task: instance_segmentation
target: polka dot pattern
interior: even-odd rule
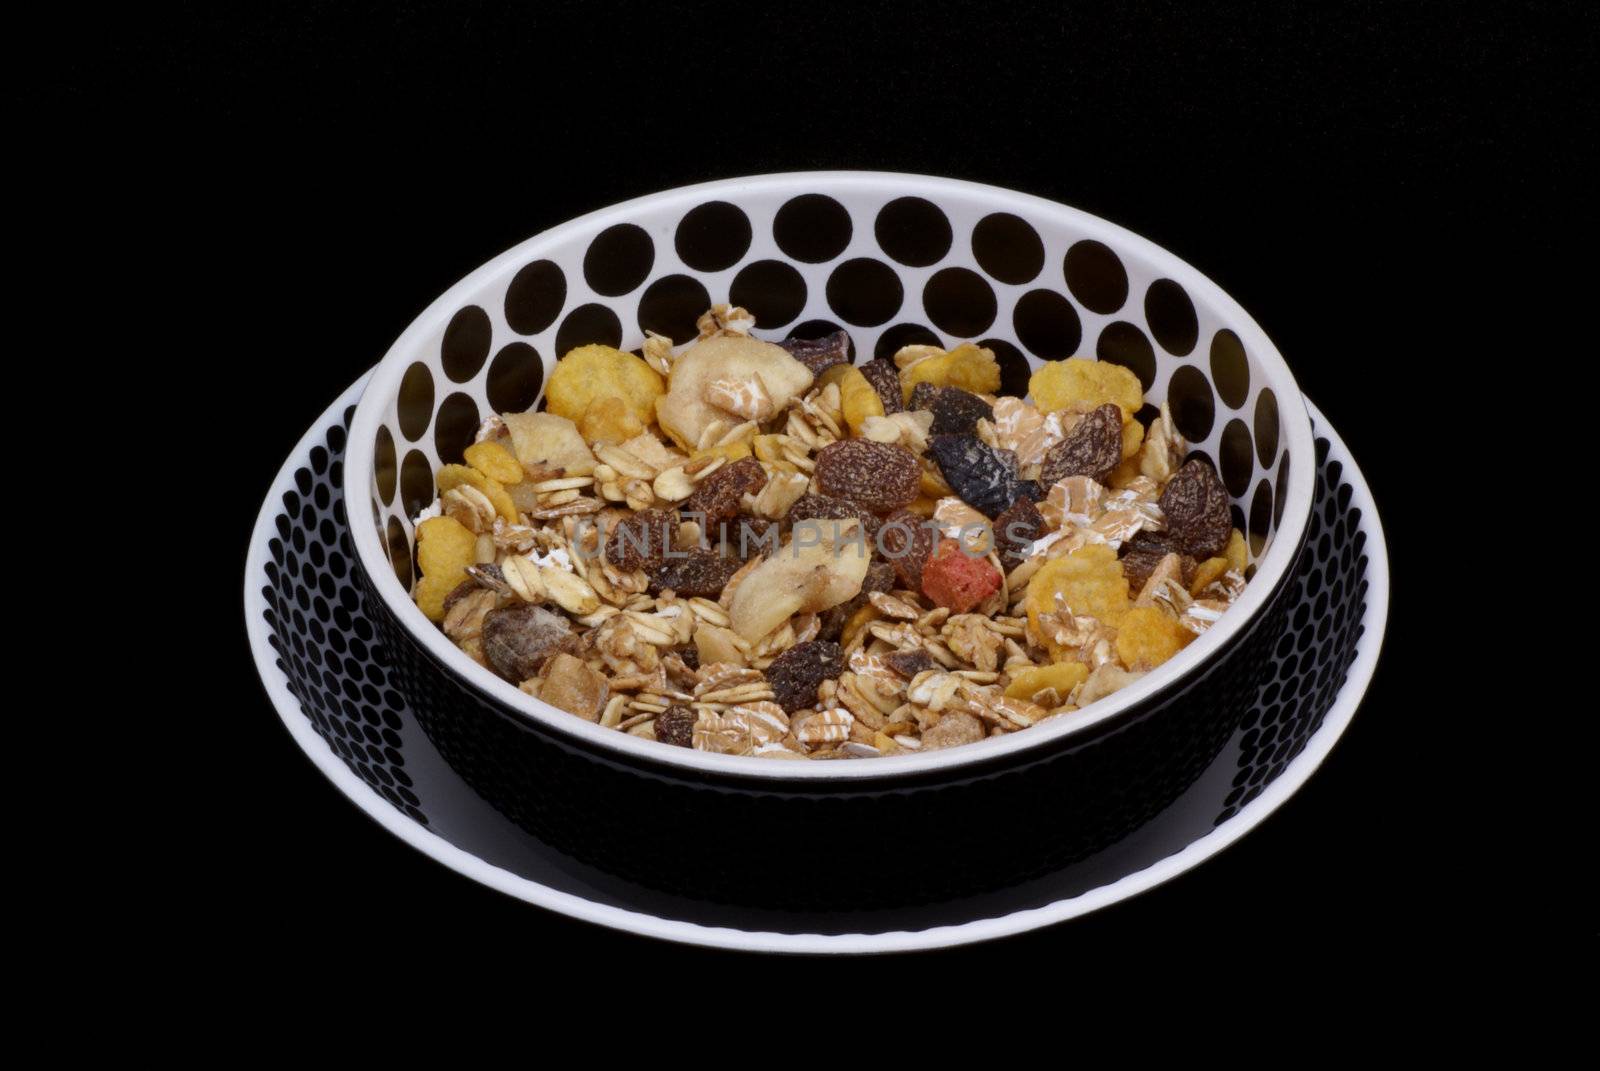
[[[902,323],[886,329],[879,338],[873,355],[878,358],[891,359],[900,349],[912,345],[941,345],[938,335],[932,329],[919,324]]]
[[[925,267],[939,262],[951,249],[953,233],[948,219],[938,207],[926,199],[915,197],[903,197],[890,202],[877,214],[873,230],[879,247],[893,259],[908,266]]]
[[[427,365],[421,362],[416,362],[409,366],[402,379],[397,398],[397,410],[399,429],[407,440],[416,441],[424,435],[432,419],[434,396],[434,381]]]
[[[899,311],[904,299],[904,288],[897,273],[883,262],[868,258],[855,258],[842,263],[830,274],[826,287],[828,306],[843,322],[856,326],[877,326],[890,320]]]
[[[1117,256],[1107,245],[1094,240],[1085,240],[1074,243],[1068,250],[1063,265],[1064,276],[1071,294],[1086,308],[1095,313],[1110,315],[1119,311],[1126,301],[1129,289],[1129,282],[1126,270]]]
[[[699,281],[687,275],[669,275],[653,281],[644,292],[639,305],[638,321],[641,332],[652,331],[670,338],[676,343],[688,342],[697,336],[696,321],[711,304],[709,293]]]
[[[1077,312],[1068,299],[1054,291],[1039,289],[1030,291],[1018,300],[1013,315],[1013,325],[1021,344],[1038,357],[1055,360],[1076,356],[1082,337],[1082,328]]]
[[[1115,321],[1103,329],[1096,343],[1096,354],[1098,359],[1127,368],[1137,375],[1144,391],[1149,392],[1153,388],[1157,371],[1157,361],[1154,350],[1149,340],[1137,325],[1124,321]]]
[[[580,306],[568,313],[557,332],[555,350],[556,359],[579,346],[591,344],[601,344],[617,347],[621,346],[622,336],[621,322],[616,313],[606,306],[598,303],[591,303]]]
[[[1248,398],[1250,383],[1248,361],[1241,341],[1236,333],[1226,328],[1217,332],[1213,338],[1210,350],[1212,380],[1219,398],[1231,409],[1240,409]]]
[[[468,394],[457,392],[447,397],[440,407],[435,422],[435,449],[440,460],[447,464],[459,464],[464,462],[464,451],[472,442],[481,420],[477,405]]]
[[[704,272],[717,272],[736,265],[750,247],[753,233],[749,219],[741,209],[726,201],[713,201],[698,206],[688,212],[679,223],[675,233],[675,246],[678,257],[689,268]]]
[[[729,302],[745,309],[756,318],[756,327],[762,329],[778,328],[793,321],[804,309],[808,294],[805,279],[797,269],[782,260],[758,260],[740,269],[730,287]]]
[[[1215,416],[1215,405],[1210,385],[1202,372],[1188,365],[1179,367],[1173,374],[1168,389],[1168,400],[1176,427],[1191,442],[1203,441],[1209,437]]]
[[[1157,343],[1168,352],[1178,356],[1185,356],[1192,352],[1198,340],[1198,322],[1196,312],[1192,302],[1180,284],[1170,279],[1160,279],[1152,283],[1145,296],[1145,313],[1148,326]]]
[[[773,227],[774,240],[789,258],[806,263],[825,263],[838,257],[849,244],[853,231],[853,226],[849,212],[837,200],[822,194],[809,194],[796,197],[784,204],[777,212]]]
[[[638,288],[648,276],[655,259],[654,245],[647,232],[637,225],[624,223],[615,225],[601,232],[588,247],[583,260],[583,275],[588,284],[597,294],[614,297],[627,294]]]
[[[548,260],[539,260],[522,267],[511,280],[504,299],[505,318],[511,330],[523,335],[539,334],[554,323],[564,305],[567,291],[566,278],[559,266]]]
[[[472,379],[483,366],[488,356],[492,340],[492,329],[487,312],[475,305],[467,305],[454,315],[445,330],[441,346],[441,365],[447,377],[454,383],[464,383]]]
[[[1036,230],[1021,218],[1009,213],[992,213],[979,221],[972,233],[972,248],[975,259],[986,274],[1000,282],[1012,285],[1024,285],[1035,279],[1043,269],[1045,257],[1044,246]]]
[[[497,413],[526,411],[537,399],[543,383],[543,361],[538,351],[530,344],[523,342],[512,342],[503,347],[491,362],[485,386],[490,409]]]
[[[927,317],[941,330],[959,339],[968,339],[980,335],[994,324],[997,312],[997,300],[993,289],[978,273],[962,267],[948,267],[936,272],[925,285],[922,298]]]

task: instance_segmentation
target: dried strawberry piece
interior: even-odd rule
[[[630,572],[637,569],[651,570],[663,559],[675,540],[678,523],[673,515],[662,510],[646,509],[619,520],[611,529],[605,548],[605,559],[621,569]]]
[[[1032,543],[1048,531],[1049,526],[1032,501],[1026,497],[1019,497],[1013,504],[996,518],[992,526],[1002,568],[1008,572],[1022,561]]]
[[[878,395],[883,405],[885,414],[890,414],[905,411],[898,369],[890,359],[879,358],[859,366],[859,369]]]
[[[1097,408],[1082,418],[1062,441],[1051,447],[1044,457],[1041,466],[1040,480],[1046,487],[1072,476],[1086,476],[1104,485],[1122,460],[1122,411],[1117,405],[1108,403]]]
[[[714,550],[696,547],[686,552],[687,556],[679,556],[675,553],[657,564],[650,575],[649,590],[652,595],[666,590],[671,590],[681,597],[717,598],[733,575],[741,568],[743,563],[736,559],[723,557]]]
[[[1165,516],[1168,530],[1177,549],[1201,561],[1220,555],[1226,547],[1232,532],[1230,497],[1220,478],[1209,463],[1197,458],[1186,463],[1170,480],[1160,496],[1159,504]]]
[[[849,500],[874,513],[884,513],[909,504],[917,498],[921,481],[921,468],[916,455],[903,446],[864,439],[846,439],[826,445],[816,456],[814,474],[818,486],[824,494]]]
[[[740,513],[742,495],[758,493],[767,483],[765,468],[754,458],[749,457],[723,465],[707,476],[679,507],[680,515],[689,520],[698,514],[704,532],[708,533]]]
[[[947,607],[954,613],[966,613],[979,604],[1001,587],[1003,577],[986,559],[967,555],[958,541],[946,538],[941,540],[922,571],[923,593],[940,606]]]
[[[934,549],[935,535],[929,523],[924,519],[901,509],[886,518],[875,544],[891,566],[905,588],[914,591],[922,591],[922,568]]]
[[[1021,497],[1040,498],[1040,486],[1034,481],[1023,481],[1018,478],[1016,457],[1013,451],[995,449],[971,434],[932,436],[929,448],[946,481],[962,500],[992,520]]]
[[[818,688],[823,681],[839,677],[846,668],[841,646],[833,642],[813,640],[797,644],[780,654],[766,669],[765,675],[774,692],[774,700],[787,712],[791,713],[813,706],[817,700]]]
[[[802,363],[816,376],[835,365],[849,363],[849,334],[842,329],[820,338],[811,340],[789,339],[776,343],[793,357]]]
[[[655,736],[658,741],[681,747],[691,747],[693,730],[697,717],[694,711],[682,706],[671,706],[655,718]]]
[[[912,651],[898,651],[885,656],[884,661],[894,671],[906,679],[910,680],[920,673],[929,670],[939,668],[939,664],[924,650],[919,649]]]

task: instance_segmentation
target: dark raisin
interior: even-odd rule
[[[1192,582],[1198,564],[1195,558],[1182,552],[1170,534],[1141,531],[1121,547],[1121,568],[1129,583],[1130,591],[1137,594],[1161,561],[1168,553],[1178,553],[1180,557],[1180,576],[1185,586]]]
[[[773,530],[777,522],[761,517],[741,516],[721,529],[723,554],[744,561],[756,556],[776,550],[779,544],[777,533]]]
[[[845,671],[845,661],[842,650],[837,643],[813,640],[797,644],[780,654],[766,669],[765,675],[774,692],[775,701],[787,712],[791,713],[814,705],[817,699],[818,688],[823,681],[836,678]]]
[[[1046,533],[1049,526],[1032,501],[1026,497],[1020,497],[994,520],[993,529],[1002,569],[1008,572],[1022,561],[1032,543]]]
[[[930,450],[946,481],[962,500],[992,520],[1022,496],[1035,497],[1038,488],[1025,486],[1030,482],[1018,480],[1015,454],[1011,451],[995,449],[971,434],[934,436],[930,440]]]
[[[731,577],[743,566],[740,560],[722,557],[716,550],[696,547],[686,552],[687,556],[672,555],[659,562],[651,572],[649,590],[653,595],[669,589],[682,597],[697,597],[717,599]]]
[[[874,513],[884,513],[909,504],[918,497],[921,481],[921,467],[916,455],[902,446],[865,439],[846,439],[829,444],[816,454],[814,475],[819,488],[824,494],[849,500]]]
[[[1040,480],[1046,487],[1071,476],[1086,476],[1104,485],[1122,460],[1122,411],[1117,405],[1108,403],[1097,408],[1080,419],[1064,439],[1050,448],[1042,461]]]
[[[700,658],[698,648],[693,644],[687,644],[674,650],[682,662],[691,670],[697,670],[700,666]]]
[[[1160,496],[1159,504],[1165,516],[1168,530],[1177,548],[1201,561],[1220,555],[1227,546],[1232,530],[1229,494],[1214,469],[1207,463],[1197,458],[1189,461],[1171,478]]]
[[[919,649],[912,651],[898,651],[885,656],[884,661],[894,671],[909,680],[915,677],[919,673],[938,668],[938,663],[924,650]]]
[[[993,407],[975,394],[953,387],[938,388],[931,407],[934,418],[930,434],[958,434],[975,432],[979,420],[993,420]]]
[[[642,568],[649,571],[662,561],[675,539],[678,520],[671,514],[661,510],[645,509],[617,521],[610,530],[605,550],[605,559],[620,569],[630,572]]]
[[[849,337],[847,332],[840,330],[821,338],[809,340],[791,339],[776,343],[793,357],[802,363],[816,376],[832,366],[849,362]]]
[[[841,520],[854,517],[861,521],[865,539],[875,542],[881,522],[875,515],[853,502],[831,496],[808,493],[800,497],[791,507],[786,519],[791,525],[808,520]]]
[[[914,385],[908,407],[912,410],[924,410],[931,411],[941,389],[937,385],[924,381]]]
[[[693,729],[697,719],[695,712],[682,706],[672,706],[655,717],[655,736],[658,741],[680,747],[691,747]]]
[[[861,365],[860,370],[879,396],[886,414],[891,414],[904,411],[905,407],[898,369],[890,359],[880,358]]]
[[[742,496],[747,493],[756,494],[766,485],[767,477],[762,464],[751,456],[737,461],[725,464],[706,477],[680,506],[680,515],[688,519],[699,519],[704,532],[709,533],[740,513]]]
[[[902,509],[886,518],[876,543],[905,588],[919,593],[922,589],[922,568],[933,551],[936,541],[930,522]]]
[[[487,613],[482,626],[482,646],[485,657],[496,672],[512,683],[518,683],[537,675],[547,659],[561,651],[572,652],[578,645],[578,640],[563,617],[537,606],[526,604],[518,604]]]

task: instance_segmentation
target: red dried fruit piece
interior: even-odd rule
[[[954,613],[966,613],[978,605],[1001,587],[1003,577],[986,559],[969,556],[955,539],[942,539],[922,571],[922,592],[940,606],[947,607]]]
[[[688,748],[692,746],[692,732],[698,716],[691,710],[681,706],[671,706],[655,718],[655,736],[658,741],[675,746]]]
[[[717,598],[733,575],[741,568],[743,563],[736,559],[723,557],[714,550],[703,548],[694,548],[687,552],[687,557],[671,556],[658,563],[652,572],[649,584],[649,593],[656,594],[669,589],[681,597]]]
[[[846,499],[874,513],[884,513],[909,504],[919,496],[921,469],[916,455],[903,446],[864,439],[846,439],[827,445],[816,456],[814,474],[818,486],[825,495]]]
[[[1170,479],[1159,499],[1175,548],[1201,561],[1221,555],[1228,543],[1232,529],[1229,495],[1219,476],[1207,462],[1197,458],[1188,462]]]
[[[509,682],[518,683],[535,676],[550,657],[561,652],[572,653],[580,644],[564,617],[532,604],[518,604],[489,612],[484,619],[482,629],[482,646],[484,654],[493,669]]]
[[[890,359],[880,358],[859,366],[859,370],[878,395],[883,405],[885,415],[905,411],[898,369]]]
[[[796,500],[785,517],[790,526],[808,520],[841,520],[851,518],[858,518],[863,526],[864,536],[869,542],[875,540],[882,521],[870,512],[853,502],[829,496],[807,493]]]
[[[742,495],[748,493],[756,495],[767,483],[766,473],[760,462],[750,456],[737,461],[723,465],[703,480],[691,495],[679,505],[680,516],[690,519],[698,515],[704,531],[708,533],[740,513]]]
[[[1108,402],[1088,413],[1073,427],[1064,440],[1052,446],[1043,459],[1041,466],[1040,481],[1047,487],[1071,476],[1086,476],[1104,485],[1122,460],[1123,433],[1121,408]]]
[[[850,339],[847,332],[840,330],[820,338],[811,340],[789,339],[776,343],[808,368],[815,377],[834,365],[849,363],[849,351]]]
[[[995,449],[971,434],[932,436],[929,448],[947,483],[967,504],[992,519],[1008,508],[1020,497],[1039,498],[1039,484],[1018,479],[1016,457],[1012,451]]]
[[[646,509],[619,520],[610,530],[605,549],[605,559],[620,569],[630,572],[642,568],[650,570],[660,563],[675,540],[678,522],[672,514],[660,510]]]
[[[787,712],[791,713],[813,706],[817,700],[818,688],[823,681],[839,677],[846,668],[842,650],[836,642],[813,640],[797,644],[780,654],[766,669],[765,675],[774,692],[774,700]]]
[[[912,651],[897,651],[884,657],[885,663],[895,672],[909,680],[922,672],[939,668],[939,664],[924,650],[919,649]]]
[[[935,532],[929,521],[903,509],[886,517],[875,545],[891,566],[905,588],[914,591],[922,591],[922,572],[924,565],[933,552],[936,540]]]
[[[1183,582],[1186,586],[1192,582],[1198,563],[1195,558],[1182,551],[1170,534],[1140,531],[1121,548],[1121,565],[1124,575],[1128,579],[1130,592],[1137,594],[1162,559],[1169,553],[1180,553],[1180,566]]]
[[[1022,496],[996,518],[992,526],[1002,568],[1008,572],[1023,560],[1031,544],[1048,532],[1049,526],[1032,501]]]

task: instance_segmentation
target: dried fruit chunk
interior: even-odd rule
[[[847,623],[856,613],[869,604],[869,594],[876,592],[888,592],[893,588],[896,577],[892,567],[885,561],[875,559],[870,562],[860,592],[850,600],[822,613],[817,638],[827,640],[838,640],[844,632]]]
[[[916,499],[920,488],[921,468],[916,456],[902,446],[863,439],[848,439],[828,444],[816,456],[814,474],[818,487],[824,494],[847,499],[875,513],[887,512],[906,505]]]
[[[929,434],[962,434],[975,432],[979,420],[992,420],[994,411],[991,405],[976,395],[956,387],[934,388],[927,407],[934,415]],[[913,397],[913,408],[923,408]]]
[[[1203,460],[1196,458],[1186,463],[1170,480],[1160,496],[1159,504],[1166,518],[1168,530],[1179,549],[1197,559],[1203,560],[1218,556],[1226,549],[1233,530],[1228,492],[1213,468]]]
[[[674,545],[678,526],[677,519],[671,514],[662,510],[646,509],[637,512],[618,521],[610,530],[605,549],[605,559],[626,572],[642,568],[653,569],[665,558],[668,549]]]
[[[559,653],[549,660],[538,693],[539,698],[554,706],[592,722],[598,721],[609,690],[606,678],[570,653]]]
[[[958,614],[970,611],[999,589],[1003,581],[1001,574],[986,559],[970,556],[962,550],[958,540],[942,539],[922,570],[922,591],[928,598]]]
[[[870,512],[850,501],[826,495],[804,494],[792,505],[785,518],[791,525],[808,520],[836,520],[856,517],[862,524],[869,544],[875,541],[882,522]]]
[[[468,446],[463,453],[466,463],[487,477],[503,485],[520,483],[524,477],[523,468],[509,449],[497,442],[483,441]]]
[[[1043,666],[1025,667],[1014,673],[1005,691],[1005,696],[1033,701],[1035,696],[1048,689],[1056,692],[1056,705],[1066,702],[1072,691],[1089,676],[1089,667],[1083,662],[1065,661]]]
[[[513,683],[519,683],[537,675],[547,660],[557,653],[574,651],[579,643],[564,617],[541,607],[524,603],[517,603],[503,609],[493,610],[485,616],[482,631],[483,652],[490,665],[500,676]]]
[[[899,675],[909,680],[925,671],[938,668],[938,664],[926,651],[919,649],[911,651],[897,651],[884,656],[884,662]]]
[[[1193,557],[1182,552],[1169,533],[1156,533],[1140,530],[1121,549],[1121,567],[1129,582],[1131,592],[1140,590],[1164,557],[1170,553],[1178,553],[1180,557],[1181,576],[1185,584],[1190,583],[1195,576],[1197,564]]]
[[[1046,487],[1072,476],[1086,476],[1104,485],[1123,458],[1123,414],[1117,405],[1109,403],[1095,409],[1078,421],[1065,438],[1047,451],[1041,465],[1040,480]]]
[[[656,399],[666,392],[662,377],[641,358],[604,344],[592,344],[573,349],[558,361],[551,373],[546,389],[547,411],[576,422],[582,420],[593,403],[608,398],[620,399],[640,425],[647,424],[653,419]]]
[[[579,431],[587,443],[621,444],[641,434],[646,426],[620,397],[609,396],[592,401],[578,423]]]
[[[877,543],[905,588],[914,591],[922,591],[922,569],[933,552],[936,541],[935,531],[925,520],[902,509],[884,520]]]
[[[692,746],[692,736],[697,717],[696,713],[688,708],[680,706],[671,706],[656,717],[655,722],[656,740],[675,746],[688,748]]]
[[[508,428],[517,458],[525,470],[532,472],[559,472],[566,476],[590,475],[596,466],[594,455],[573,421],[551,412],[528,412],[517,414],[502,414],[502,419]]]
[[[823,681],[838,678],[846,668],[842,650],[837,643],[814,640],[797,644],[780,654],[767,668],[765,675],[774,692],[774,699],[786,712],[791,713],[813,706],[817,702],[818,688]]]
[[[996,450],[973,435],[942,435],[931,438],[929,448],[945,480],[962,500],[992,520],[1022,496],[1040,498],[1038,482],[1019,480],[1015,456],[1011,451]]]
[[[904,411],[904,398],[901,388],[899,371],[892,360],[880,358],[861,365],[859,370],[877,393],[884,408],[885,415]]]
[[[1025,604],[1031,628],[1036,635],[1043,635],[1039,619],[1041,615],[1064,613],[1080,616],[1090,616],[1114,627],[1130,607],[1129,585],[1113,550],[1105,544],[1089,544],[1043,565],[1029,583]]]
[[[748,381],[758,377],[776,413],[811,386],[814,378],[810,369],[776,345],[743,335],[724,334],[700,339],[673,362],[666,394],[655,400],[655,414],[661,426],[682,448],[693,451],[712,422],[726,417],[723,412],[705,400],[706,389],[714,381]]]
[[[1168,614],[1155,606],[1132,608],[1123,618],[1118,628],[1115,645],[1118,658],[1127,669],[1134,670],[1147,670],[1159,666],[1181,650],[1195,636]]]
[[[706,548],[693,548],[683,556],[671,556],[656,564],[651,575],[649,589],[653,595],[670,589],[681,597],[716,599],[744,562],[736,558],[725,558],[713,550]]]
[[[1068,409],[1085,413],[1107,403],[1117,404],[1127,416],[1135,412],[1143,405],[1143,392],[1138,377],[1125,367],[1105,362],[1080,358],[1069,358],[1064,360],[1047,362],[1030,377],[1029,392],[1036,406],[1046,412]]]
[[[743,495],[759,493],[767,481],[767,475],[760,462],[747,456],[722,466],[705,478],[679,507],[681,515],[688,518],[698,514],[703,530],[709,532],[739,514]]]
[[[849,362],[849,334],[842,329],[820,338],[808,340],[792,339],[782,341],[777,344],[817,376],[832,367]]]
[[[1008,572],[1023,560],[1032,544],[1049,531],[1049,526],[1033,502],[1025,497],[1020,497],[995,519],[992,527],[1002,568]]]
[[[728,609],[732,627],[743,638],[754,643],[777,628],[795,613],[818,613],[851,599],[860,591],[871,558],[858,522],[851,519],[839,521],[811,521],[791,540],[743,578],[733,592]]]

